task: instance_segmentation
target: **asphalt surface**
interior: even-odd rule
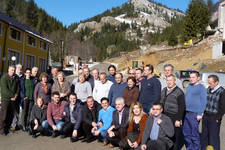
[[[19,131],[14,132],[16,133],[11,133],[6,136],[0,135],[0,150],[106,150],[110,149],[109,146],[103,146],[103,144],[96,141],[95,141],[91,143],[82,143],[81,140],[74,143],[71,143],[69,138],[64,139],[60,139],[60,137],[55,138],[47,137],[40,136],[35,139],[34,139],[25,132]],[[225,150],[225,119],[224,117],[221,126],[221,150]],[[113,148],[111,149],[113,150],[118,150],[118,148]],[[187,148],[183,147],[182,150],[186,149]]]

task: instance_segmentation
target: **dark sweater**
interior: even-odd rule
[[[4,100],[10,101],[11,98],[15,97],[15,95],[18,95],[19,97],[20,88],[20,84],[19,80],[17,76],[13,76],[12,78],[7,74],[6,74],[2,76],[1,79],[1,99]]]
[[[161,96],[161,84],[159,80],[158,80],[156,76],[151,77],[153,78],[147,79],[147,77],[144,77],[141,83],[141,89],[140,93],[139,100],[141,104],[150,104],[152,105],[155,101],[159,101]]]
[[[177,120],[183,120],[185,109],[185,100],[183,91],[177,86],[173,88],[167,95],[167,92],[168,90],[166,86],[162,91],[161,96],[161,100],[159,101],[163,104],[164,108],[164,110],[163,108],[165,114],[170,117],[171,116]]]
[[[121,97],[123,96],[124,90],[127,86],[127,84],[125,83],[117,84],[119,83],[114,83],[110,88],[109,94],[108,96],[110,105],[114,107],[115,107],[115,102],[116,98]]]
[[[129,106],[129,108],[132,103],[137,101],[139,96],[139,88],[135,86],[132,88],[126,87],[123,94],[123,99],[124,97],[126,106]]]
[[[83,107],[80,100],[78,99],[77,98],[76,103],[73,109],[72,114],[73,117],[76,121],[74,125],[74,130],[78,130],[80,126],[82,119],[82,107]],[[65,121],[65,123],[69,123],[71,122],[70,109],[70,102],[69,102],[65,104],[64,111],[66,114],[63,118]]]
[[[34,105],[31,112],[30,121],[32,121],[36,119],[37,119],[39,124],[40,124],[45,120],[47,120],[47,107],[43,107],[43,108],[38,107],[38,105]]]
[[[25,98],[26,96],[29,100],[33,100],[34,86],[34,84],[32,80],[30,79],[26,79],[25,82]]]
[[[93,110],[96,118],[95,119],[97,120],[94,120],[92,113],[88,107],[86,101],[84,104],[82,112],[82,116],[83,122],[85,122],[87,124],[92,125],[92,123],[93,121],[97,123],[100,109],[101,109],[101,105],[96,101],[94,101],[94,110]]]

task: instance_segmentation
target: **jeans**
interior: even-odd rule
[[[49,124],[47,120],[46,120],[42,122],[42,126],[45,130],[47,132],[53,133],[54,132],[52,128]],[[57,131],[61,132],[63,128],[64,124],[64,122],[62,121],[54,121],[57,128]]]
[[[187,143],[187,150],[200,150],[201,148],[200,142],[199,125],[199,121],[197,119],[197,113],[187,113],[184,120],[183,131],[184,136],[185,140]]]
[[[152,104],[142,104],[143,109],[146,114],[149,114],[149,112],[152,106]]]

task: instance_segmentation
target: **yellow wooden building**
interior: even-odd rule
[[[28,68],[27,67],[31,68],[35,66],[37,66],[38,67],[40,72],[46,71],[47,66],[48,62],[48,56],[49,46],[52,42],[51,41],[36,33],[30,29],[26,26],[20,23],[14,19],[1,12],[0,13],[0,74],[7,72],[7,70],[8,66],[18,64],[22,64],[24,68]]]

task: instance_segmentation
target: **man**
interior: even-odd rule
[[[136,75],[136,70],[134,69],[129,69],[128,73],[129,77],[135,77]]]
[[[92,96],[89,96],[84,104],[82,112],[82,116],[83,120],[82,127],[85,134],[86,139],[83,141],[86,141],[88,143],[92,142],[94,140],[93,136],[91,132],[91,129],[97,126],[98,117],[100,109],[101,109],[101,105],[96,101],[95,102]]]
[[[160,100],[161,90],[161,85],[159,81],[155,75],[154,76],[153,70],[154,72],[154,68],[153,66],[149,64],[150,65],[146,65],[144,69],[144,74],[145,76],[142,81],[140,94],[139,99],[139,100],[143,107],[144,112],[147,113],[148,113],[152,105],[155,101],[159,101]]]
[[[199,72],[195,71],[194,71],[190,73],[190,83],[187,88],[186,91],[185,99],[186,107],[186,114],[184,119],[183,132],[185,140],[187,144],[187,150],[200,150],[201,148],[200,142],[199,127],[199,123],[202,118],[203,113],[205,109],[207,100],[206,96],[207,96],[206,88],[201,84],[199,82],[200,78],[199,76]]]
[[[100,79],[101,83],[100,81],[97,85],[96,84],[93,91],[93,95],[94,99],[95,100],[99,103],[102,103],[100,102],[103,97],[108,97],[109,91],[113,83],[111,81],[107,80],[107,76],[105,72],[102,72],[100,75]]]
[[[127,86],[127,84],[125,83],[123,83],[123,77],[122,73],[117,73],[115,76],[116,83],[112,83],[114,84],[110,87],[109,95],[108,95],[110,106],[115,107],[115,102],[116,98],[124,96],[123,95],[124,90]]]
[[[77,82],[79,82],[78,76],[80,75],[84,73],[83,70],[84,69],[80,69],[78,70],[78,74],[77,78],[76,76],[72,82],[71,87],[71,91],[75,93],[75,86]]]
[[[71,136],[70,139],[71,142],[76,142],[78,139],[79,134],[80,136],[80,129],[82,118],[82,103],[78,98],[77,100],[77,95],[75,93],[71,93],[69,96],[69,102],[65,104],[64,110],[64,114],[63,119],[65,122],[64,126],[63,126],[61,138],[64,138],[68,136]]]
[[[99,70],[95,68],[95,69],[92,70],[92,75],[94,79],[94,85],[98,84],[96,83],[99,82]]]
[[[171,148],[173,144],[173,143],[170,139],[174,134],[174,129],[173,124],[170,118],[163,114],[162,115],[163,108],[162,104],[157,102],[155,102],[152,107],[152,114],[149,116],[147,121],[142,139],[141,146],[141,150],[167,150],[167,148]]]
[[[7,135],[9,129],[16,110],[16,100],[19,95],[20,89],[20,83],[18,77],[14,75],[15,71],[15,67],[13,66],[9,66],[8,71],[8,73],[2,76],[0,86],[1,84],[1,100],[0,119],[0,130],[1,134],[6,135]]]
[[[17,64],[16,66],[16,70],[15,74],[19,80],[20,84],[20,91],[18,96],[15,102],[16,102],[16,109],[13,120],[11,126],[11,130],[14,131],[15,131],[18,124],[19,119],[20,107],[22,104],[22,102],[25,96],[24,97],[25,93],[25,77],[23,73],[23,68],[21,64]],[[22,129],[25,131],[25,128]]]
[[[116,83],[115,77],[116,73],[116,67],[114,65],[110,65],[108,68],[109,75],[107,77],[108,80],[114,83]]]
[[[62,130],[64,125],[63,118],[62,118],[64,110],[64,107],[66,103],[65,101],[60,101],[60,96],[59,92],[53,92],[52,95],[52,103],[51,101],[48,105],[47,114],[47,120],[46,120],[42,123],[42,127],[44,128],[47,133],[52,132],[53,132],[52,137],[54,138],[58,136]]]
[[[39,79],[38,74],[38,67],[33,67],[31,71],[31,78],[33,81],[33,82],[35,86],[38,82],[38,77]]]
[[[56,83],[57,78],[56,80],[58,72],[58,68],[54,67],[51,69],[51,74],[49,78],[49,82],[52,86],[54,83],[55,81]]]
[[[125,137],[127,133],[127,129],[129,124],[129,108],[127,107],[125,107],[125,101],[122,97],[118,97],[115,102],[116,104],[116,109],[113,113],[113,119],[111,127],[107,130],[108,134],[106,137],[111,144],[110,143],[110,148],[115,147],[113,146],[118,146],[120,141]]]
[[[141,89],[141,82],[143,78],[143,70],[141,68],[137,68],[135,73],[136,81],[136,85],[139,89],[140,92]]]
[[[103,141],[103,144],[106,145],[107,145],[106,136],[107,135],[107,131],[111,125],[112,122],[113,112],[115,109],[113,107],[109,106],[109,102],[108,98],[104,97],[101,100],[101,104],[102,108],[99,112],[98,121],[96,125],[92,128],[92,132],[94,136],[98,136],[101,135],[100,138],[101,141]]]
[[[183,121],[185,110],[185,100],[183,91],[176,85],[176,78],[175,76],[171,74],[172,75],[167,76],[166,81],[167,79],[167,87],[164,88],[161,93],[161,99],[160,101],[163,105],[164,110],[164,114],[166,115],[172,120],[174,128],[175,134],[173,138],[173,140],[174,144],[173,149],[176,150],[178,149],[179,141],[179,137],[181,133],[181,126]]]
[[[91,85],[93,91],[94,88],[94,79],[92,75],[90,73],[90,69],[88,67],[84,67],[83,70],[85,75],[86,81],[88,81]]]
[[[225,92],[224,88],[220,85],[219,84],[219,80],[218,76],[214,75],[210,75],[208,78],[208,82],[209,86],[207,90],[207,101],[206,108],[204,112],[202,124],[201,144],[201,146],[202,150],[205,150],[208,144],[214,147],[214,150],[220,150],[220,127],[223,115],[224,115],[225,111]]]
[[[161,87],[162,91],[166,86],[167,88],[167,85],[166,78],[171,75],[172,75],[174,70],[174,66],[171,64],[168,64],[164,65],[164,73],[165,77],[161,77],[160,79],[161,85]],[[184,91],[182,81],[180,79],[176,78],[176,85],[183,91]]]

